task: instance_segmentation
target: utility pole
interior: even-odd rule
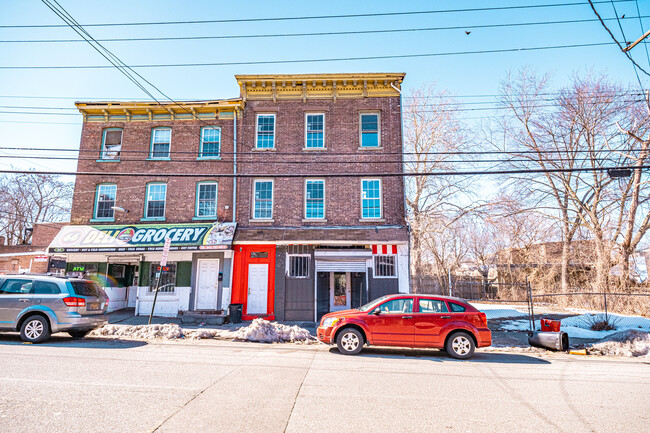
[[[625,53],[633,48],[642,41],[649,36],[650,36],[650,30],[647,31],[647,32],[634,42],[622,49]]]

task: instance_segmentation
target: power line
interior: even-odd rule
[[[643,43],[645,49],[646,57],[648,60],[649,67],[650,65],[650,53],[649,53],[646,40],[644,40]],[[641,34],[645,34],[644,26],[643,23],[642,18],[639,13],[638,18],[641,30]],[[638,0],[635,0],[635,1],[637,12],[639,12],[639,7]]]
[[[229,23],[256,22],[282,21],[336,19],[394,16],[426,15],[451,13],[472,12],[501,11],[508,10],[533,9],[578,6],[584,6],[584,2],[573,2],[571,3],[505,6],[493,7],[436,10],[412,11],[352,14],[286,17],[249,18],[237,19],[201,20],[173,21],[143,22],[117,23],[100,23],[84,24],[85,27],[111,27],[134,26],[171,25],[202,24]],[[56,28],[67,27],[67,25],[55,24],[40,24],[36,25],[1,25],[0,29],[5,28]],[[635,0],[613,0],[619,3],[627,3]],[[608,3],[608,0],[595,1],[596,4],[603,3]]]
[[[479,29],[535,26],[542,25],[552,25],[577,24],[599,22],[599,19],[580,19],[551,21],[512,23],[431,27],[392,29],[358,30],[318,32],[286,33],[250,34],[230,35],[206,35],[184,36],[149,37],[109,38],[95,39],[99,42],[130,42],[163,41],[209,40],[230,39],[269,38],[294,37],[333,36],[375,34],[425,32],[434,31]],[[22,39],[18,40],[0,40],[0,43],[15,43],[19,44],[38,43],[84,43],[84,39]],[[646,18],[650,16],[632,16],[623,18],[628,20]],[[606,18],[605,21],[613,21],[617,18]]]
[[[217,62],[197,63],[163,64],[149,64],[131,65],[130,68],[158,68],[191,67],[232,66],[262,65],[273,64],[318,63],[345,61],[359,61],[414,58],[418,58],[439,57],[461,55],[493,54],[498,53],[540,51],[558,49],[595,47],[612,45],[612,42],[602,42],[598,43],[589,43],[534,47],[511,48],[484,50],[431,53],[354,57],[326,58],[285,60],[260,60],[236,62]],[[113,69],[113,65],[74,65],[70,66],[0,66],[1,70],[82,70]]]

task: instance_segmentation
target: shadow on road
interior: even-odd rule
[[[64,333],[60,334],[55,334],[46,342],[37,344],[37,346],[51,347],[68,348],[108,349],[128,349],[147,345],[147,341],[126,340],[91,338],[75,339]],[[33,345],[30,343],[26,343],[21,340],[18,333],[2,333],[0,336],[0,345]]]
[[[356,357],[401,359],[406,358],[421,358],[429,361],[442,362],[458,362],[491,363],[516,364],[550,364],[549,361],[533,356],[519,354],[486,352],[477,351],[472,359],[466,360],[459,360],[452,358],[443,351],[432,349],[383,348],[371,347],[365,349]],[[342,356],[336,347],[328,349],[331,354]]]

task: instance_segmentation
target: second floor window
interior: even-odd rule
[[[101,184],[97,186],[94,219],[114,219],[114,211],[113,207],[115,206],[116,194],[117,186],[113,184]]]
[[[167,185],[163,183],[154,183],[147,185],[146,197],[145,218],[164,218],[165,214],[166,200],[166,193]]]
[[[151,150],[150,159],[168,159],[170,156],[171,132],[171,128],[158,128],[152,130],[152,137]]]
[[[256,148],[261,149],[270,149],[275,147],[274,135],[275,129],[275,114],[257,114],[256,141]]]
[[[273,180],[255,180],[254,185],[254,200],[253,219],[271,219],[273,216]]]
[[[305,219],[325,219],[325,189],[323,180],[307,180],[305,184]]]
[[[361,147],[380,147],[380,128],[379,113],[360,113],[360,143]]]
[[[218,184],[215,182],[202,182],[198,184],[197,189],[196,217],[217,217],[217,196]]]
[[[305,148],[324,148],[324,128],[325,118],[324,114],[307,113],[305,119],[306,124],[305,128],[306,132],[306,139]]]
[[[205,127],[201,129],[201,140],[200,151],[199,158],[216,158],[220,157],[220,135],[221,129],[217,127]]]
[[[362,218],[375,219],[381,218],[382,214],[381,211],[382,207],[381,202],[381,183],[380,179],[364,179],[361,181],[362,185],[361,200],[362,198]]]
[[[101,159],[106,160],[119,160],[120,158],[122,142],[122,129],[116,128],[108,128],[103,131]]]

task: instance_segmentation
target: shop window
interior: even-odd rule
[[[310,255],[299,255],[290,254],[288,257],[288,276],[295,278],[305,278],[309,277],[309,273]]]
[[[174,294],[176,278],[176,263],[168,263],[166,266],[162,267],[158,264],[153,264],[150,268],[150,275],[148,293],[154,293],[155,286],[158,272],[160,275],[159,287],[158,291],[160,295],[167,295]]]
[[[386,278],[391,277],[397,277],[396,262],[396,255],[378,255],[374,257],[374,273],[375,277],[382,277]]]
[[[119,160],[121,152],[123,130],[119,128],[108,128],[103,131],[102,143],[101,160]]]
[[[217,127],[203,127],[201,130],[201,138],[200,151],[199,158],[215,158],[215,159],[220,157],[220,138],[221,128]]]

